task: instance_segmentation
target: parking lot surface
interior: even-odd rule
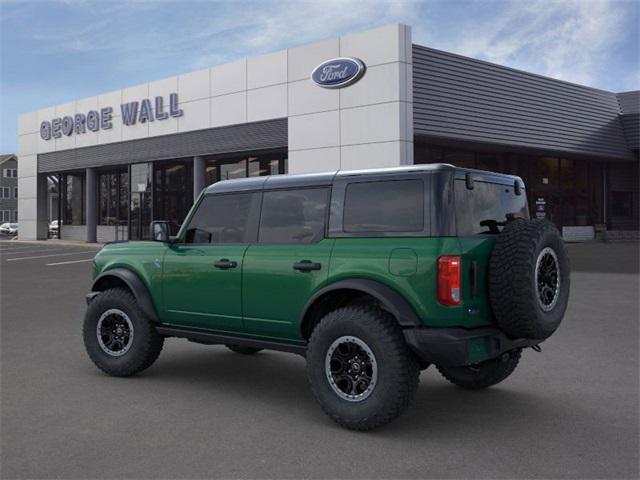
[[[518,370],[502,384],[481,392],[464,391],[445,382],[432,367],[422,373],[420,389],[411,408],[397,421],[373,432],[357,433],[341,429],[320,411],[307,386],[303,358],[273,351],[244,357],[219,346],[204,346],[177,339],[168,339],[160,358],[150,369],[133,378],[111,378],[98,371],[85,355],[81,332],[85,293],[89,290],[94,247],[0,241],[1,333],[1,473],[1,478],[532,478],[638,478],[639,445],[638,270],[637,244],[617,245],[590,244],[569,246],[573,266],[571,299],[568,314],[557,333],[543,344],[542,353],[526,350]]]

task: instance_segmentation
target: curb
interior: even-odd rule
[[[106,244],[102,243],[89,243],[76,241],[51,239],[47,240],[24,240],[12,239],[4,242],[0,242],[0,244],[11,242],[11,244],[37,245],[60,246],[64,246],[83,247],[95,249],[96,248],[101,248]]]

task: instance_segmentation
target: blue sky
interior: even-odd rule
[[[459,1],[451,0],[378,2],[374,1],[338,1],[288,2],[280,1],[236,2],[192,0],[178,1],[0,0],[1,110],[0,153],[15,152],[17,148],[17,114],[234,60],[393,22],[413,25],[413,42],[569,81],[613,91],[640,89],[639,56],[640,2],[635,0],[587,0]]]

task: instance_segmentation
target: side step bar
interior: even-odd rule
[[[240,337],[235,336],[182,328],[160,326],[156,326],[156,332],[167,337],[174,337],[185,338],[196,343],[211,344],[229,344],[273,350],[298,354],[304,356],[306,355],[306,345],[280,342],[254,338]]]

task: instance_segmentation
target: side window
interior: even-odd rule
[[[418,179],[412,180],[392,180],[356,183],[349,184],[346,189],[343,219],[343,230],[350,233],[379,232],[399,233],[404,232],[420,232],[424,230],[424,194],[423,181]]]
[[[329,193],[329,188],[309,188],[296,190],[268,191],[263,194],[263,202],[259,232],[259,242],[264,243],[293,244],[302,244],[315,242],[321,240],[324,236]]]
[[[190,244],[201,244],[248,243],[255,240],[252,226],[257,218],[260,196],[256,193],[240,193],[236,194],[211,195],[204,197],[190,221],[186,230],[185,243]]]

